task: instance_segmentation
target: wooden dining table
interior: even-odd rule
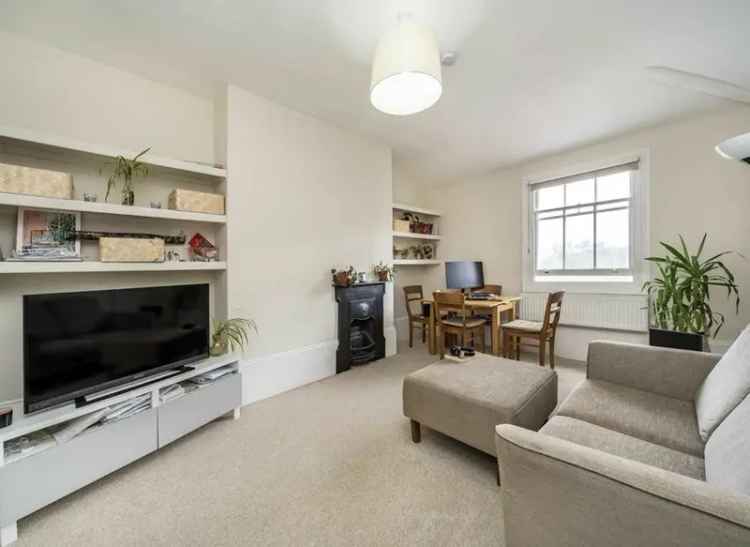
[[[516,319],[518,314],[518,305],[521,299],[521,296],[502,296],[487,300],[472,300],[468,298],[465,301],[465,307],[470,310],[483,311],[491,311],[490,325],[491,339],[491,350],[494,355],[501,355],[502,349],[501,321],[504,315],[507,315],[509,321]],[[422,298],[422,305],[429,305],[429,350],[432,355],[438,353],[439,348],[437,343],[435,309],[433,298]]]

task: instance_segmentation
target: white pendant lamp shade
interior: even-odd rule
[[[442,93],[441,61],[437,42],[432,30],[408,20],[402,20],[396,27],[383,36],[376,49],[373,64],[370,91],[371,102],[375,108],[385,113],[395,115],[409,115],[428,109],[437,102]]]

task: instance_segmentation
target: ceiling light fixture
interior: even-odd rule
[[[428,28],[414,22],[409,15],[401,15],[397,26],[386,33],[381,39],[376,49],[372,69],[372,76],[370,90],[370,100],[374,107],[384,113],[403,116],[417,113],[425,110],[436,104],[442,93],[441,59],[435,34]]]

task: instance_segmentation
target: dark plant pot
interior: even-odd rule
[[[664,347],[697,351],[705,351],[707,346],[705,344],[705,337],[703,334],[682,332],[650,327],[649,330],[649,344],[652,346]]]
[[[127,192],[123,192],[122,195],[122,205],[126,205],[130,206],[134,205],[134,193],[133,191],[129,191]]]

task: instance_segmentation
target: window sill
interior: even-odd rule
[[[534,277],[532,281],[526,280],[523,287],[524,292],[550,292],[556,290],[563,290],[572,294],[591,294],[643,295],[642,288],[643,281],[632,276],[622,276],[615,279],[611,276],[604,278],[604,276],[595,277],[571,276],[544,276],[542,277]]]

